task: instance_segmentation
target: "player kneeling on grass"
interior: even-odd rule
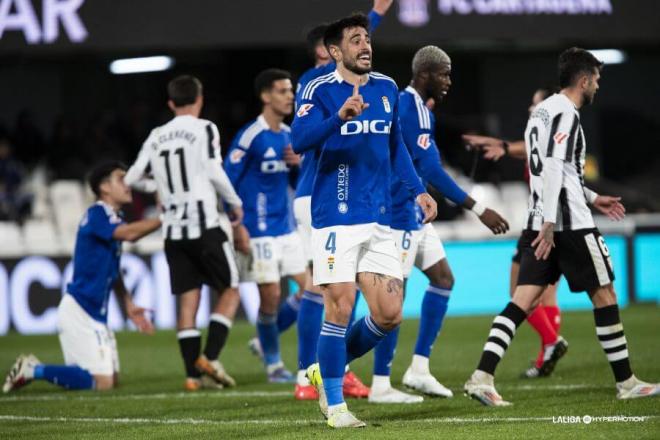
[[[586,142],[580,122],[579,108],[592,102],[597,91],[602,63],[586,50],[571,47],[559,56],[559,78],[561,93],[553,95],[541,102],[530,115],[525,134],[526,147],[530,169],[530,190],[528,226],[522,237],[520,270],[517,285],[512,300],[494,320],[478,366],[464,387],[466,395],[488,406],[509,406],[494,388],[494,372],[515,334],[517,328],[525,319],[548,285],[554,284],[563,273],[572,292],[586,291],[592,301],[597,336],[614,374],[618,399],[630,399],[660,394],[660,384],[651,384],[640,381],[633,374],[629,360],[627,342],[619,315],[619,310],[613,285],[614,277],[609,251],[602,236],[595,225],[586,201],[615,221],[624,218],[625,210],[619,198],[599,195],[584,186],[583,174]]]
[[[107,324],[107,313],[110,290],[114,289],[120,303],[124,305],[128,317],[142,333],[153,333],[153,325],[144,317],[145,310],[135,305],[125,287],[119,269],[122,240],[135,241],[159,228],[161,224],[160,219],[148,219],[126,224],[120,216],[120,207],[132,201],[130,189],[122,182],[127,168],[119,162],[108,162],[97,167],[90,174],[89,183],[98,201],[88,209],[79,226],[75,248],[73,281],[69,284],[58,308],[58,321],[59,337],[66,365],[48,365],[41,362],[32,354],[19,357],[7,376],[3,389],[5,393],[22,387],[34,380],[45,380],[67,389],[87,389],[106,390],[118,386],[119,361],[115,337]]]

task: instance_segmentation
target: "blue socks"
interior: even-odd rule
[[[264,354],[264,361],[267,366],[279,363],[280,362],[279,337],[279,333],[277,325],[277,315],[271,315],[260,312],[259,313],[256,324],[258,337]]]
[[[298,336],[298,352],[299,370],[303,370],[316,362],[317,349],[323,316],[324,304],[322,295],[317,294],[307,291],[305,291],[300,302],[297,324]]]
[[[278,311],[277,320],[277,327],[279,332],[281,333],[287,330],[297,319],[301,303],[300,299],[297,298],[296,295],[290,295],[281,305]]]
[[[386,335],[386,331],[380,328],[373,320],[369,314],[367,316],[354,323],[349,330],[346,336],[346,363],[350,363],[353,360],[360,357],[376,346]]]
[[[414,353],[421,356],[430,357],[432,347],[442,326],[447,309],[451,290],[445,289],[431,285],[430,284],[425,293],[421,309],[421,316],[418,336]]]
[[[87,371],[77,366],[47,365],[36,365],[34,372],[34,379],[39,380],[45,380],[66,389],[74,390],[93,389],[95,385],[94,377]]]
[[[323,382],[328,404],[330,406],[341,404],[344,400],[343,395],[343,379],[346,362],[346,327],[324,321],[318,341],[318,356]]]
[[[380,376],[390,376],[391,372],[391,366],[395,353],[397,342],[398,341],[399,327],[389,332],[375,348],[374,351],[374,365],[373,374]]]

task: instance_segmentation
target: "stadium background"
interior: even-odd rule
[[[258,103],[251,89],[255,74],[266,67],[284,67],[297,77],[312,64],[303,44],[305,29],[355,10],[369,11],[371,1],[263,1],[219,2],[196,0],[183,3],[178,1],[0,0],[0,144],[9,147],[12,156],[2,155],[2,217],[0,231],[0,335],[14,329],[22,333],[55,332],[55,309],[70,270],[67,266],[79,217],[90,197],[79,182],[90,165],[105,157],[118,158],[130,163],[152,127],[168,119],[164,84],[176,74],[186,72],[198,76],[205,85],[205,108],[202,116],[217,122],[225,146],[240,126],[258,114]],[[606,66],[595,105],[581,113],[588,140],[590,186],[600,192],[622,195],[630,214],[623,224],[602,223],[615,264],[617,290],[622,304],[632,301],[660,301],[660,116],[656,103],[660,86],[655,77],[660,65],[660,31],[655,0],[572,0],[512,2],[467,0],[400,0],[395,4],[374,36],[374,68],[395,78],[401,88],[409,81],[410,57],[420,45],[437,44],[453,57],[452,90],[438,109],[438,139],[445,163],[474,195],[502,211],[513,224],[510,236],[495,240],[469,215],[443,202],[438,229],[445,241],[457,282],[449,314],[494,313],[507,299],[509,262],[524,215],[523,164],[510,158],[491,163],[464,149],[460,134],[474,131],[516,140],[521,137],[531,96],[537,86],[554,84],[557,54],[570,44],[589,48],[623,50],[626,62]],[[155,323],[162,328],[173,327],[174,312],[158,235],[137,246],[127,246],[123,264],[128,284],[138,303],[154,309]],[[114,76],[107,67],[115,59],[151,55],[170,55],[176,63],[169,71]],[[404,314],[415,317],[425,281],[418,271],[411,280]],[[564,309],[591,307],[584,295],[571,295],[563,285],[558,301]],[[150,212],[153,201],[140,195],[127,215],[134,219]],[[501,11],[502,4],[546,5],[542,15],[527,9]],[[121,329],[125,324],[115,303],[110,312],[111,326]],[[15,174],[21,176],[19,185],[6,184]],[[200,325],[208,314],[202,307]]]

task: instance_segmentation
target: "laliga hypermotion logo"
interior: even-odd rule
[[[419,135],[417,141],[417,145],[421,148],[425,150],[429,148],[430,146],[430,134],[426,133]]]
[[[555,134],[553,138],[557,144],[562,144],[564,141],[568,136],[568,134],[559,132]]]
[[[331,272],[334,268],[335,259],[333,255],[329,256],[327,260],[328,262],[328,267]]]
[[[307,103],[302,105],[301,105],[297,112],[297,116],[299,117],[303,117],[310,113],[308,112],[313,108],[314,104]]]

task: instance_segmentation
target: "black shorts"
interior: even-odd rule
[[[205,230],[199,239],[165,240],[165,253],[169,268],[172,293],[176,295],[198,288],[205,284],[221,292],[229,287],[238,287],[238,272],[232,248],[224,231],[220,227]]]
[[[515,263],[520,264],[521,260],[522,246],[523,235],[522,233],[516,244],[516,248],[514,253],[512,257],[512,262]]]
[[[597,229],[587,229],[556,232],[554,236],[555,246],[552,250],[547,260],[536,260],[531,243],[538,236],[538,231],[525,230],[520,240],[521,258],[518,285],[543,285],[554,284],[559,278],[563,274],[567,280],[571,291],[575,292],[590,291],[600,286],[605,286],[615,280],[609,251],[601,234]]]

